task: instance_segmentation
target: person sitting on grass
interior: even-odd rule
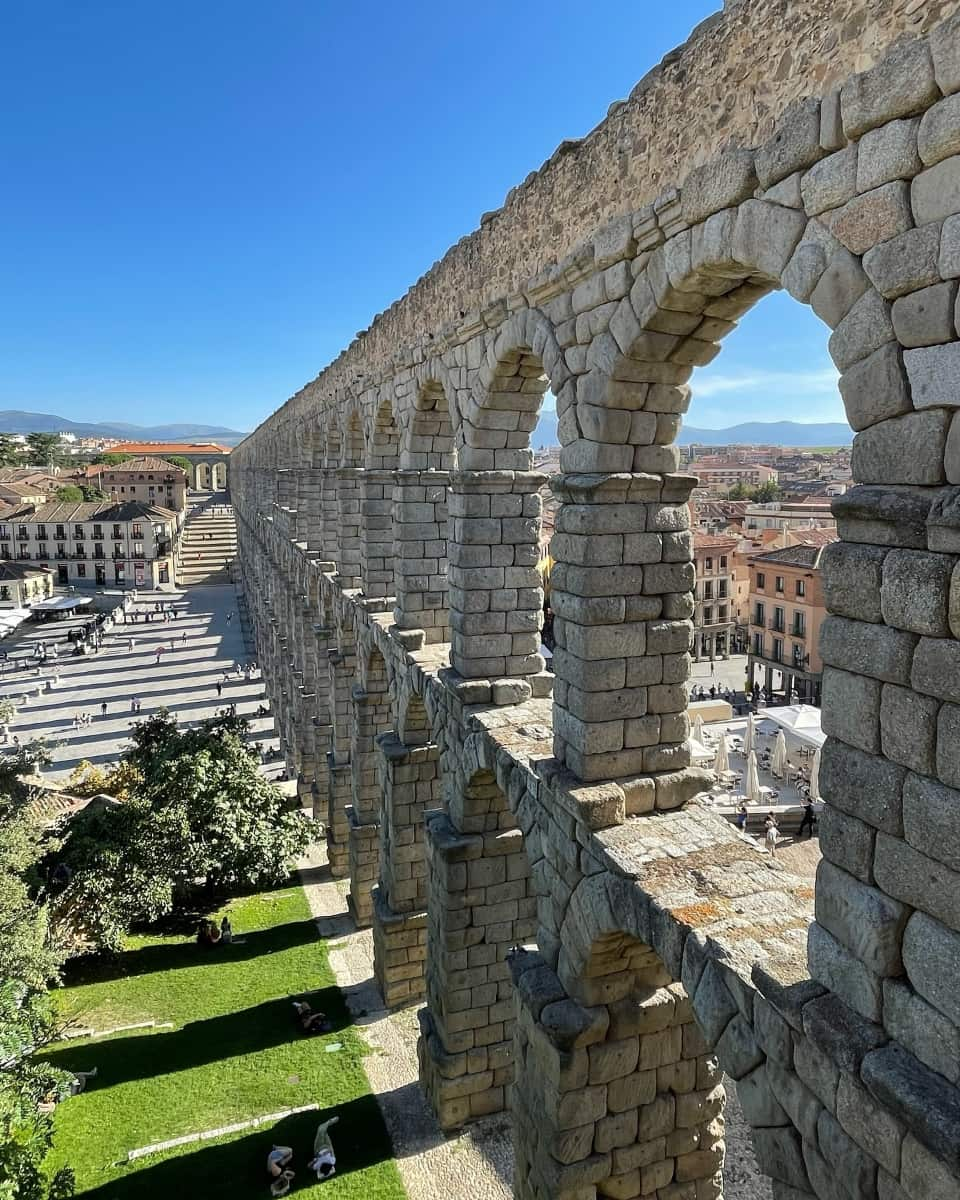
[[[328,1132],[329,1128],[340,1120],[337,1115],[319,1125],[314,1139],[314,1156],[308,1165],[308,1169],[315,1171],[319,1180],[327,1179],[335,1175],[336,1157],[332,1142]]]
[[[274,1144],[268,1154],[267,1161],[267,1172],[271,1183],[270,1187],[271,1195],[278,1196],[286,1195],[289,1191],[291,1182],[294,1177],[294,1173],[289,1167],[293,1157],[293,1150],[289,1147]]]
[[[293,1007],[297,1018],[303,1032],[309,1035],[317,1034],[330,1031],[332,1024],[323,1012],[314,1012],[309,1004],[304,1001],[293,1001]]]
[[[197,935],[197,943],[201,948],[210,949],[220,944],[222,937],[221,931],[216,924],[216,923],[208,919],[204,919],[199,923]]]

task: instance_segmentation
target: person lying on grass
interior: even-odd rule
[[[282,1196],[288,1193],[295,1174],[289,1166],[293,1158],[293,1150],[289,1147],[274,1144],[267,1156],[267,1171],[270,1181],[270,1191],[272,1196]]]
[[[319,1125],[314,1140],[314,1156],[308,1165],[308,1169],[315,1171],[319,1180],[327,1179],[335,1175],[336,1157],[328,1129],[340,1119],[337,1115]]]
[[[316,1034],[328,1032],[333,1028],[332,1024],[323,1012],[314,1012],[309,1004],[304,1001],[294,1001],[293,1006],[297,1018],[304,1033],[309,1034]]]

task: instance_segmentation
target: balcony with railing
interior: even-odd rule
[[[806,635],[805,623],[795,621],[791,626],[790,633],[791,637],[801,640],[805,639]]]

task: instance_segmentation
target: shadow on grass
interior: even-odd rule
[[[317,1125],[337,1114],[340,1122],[331,1130],[337,1158],[337,1176],[349,1174],[391,1159],[394,1153],[374,1096],[366,1095],[328,1110],[298,1114],[284,1119],[271,1128],[254,1130],[226,1144],[200,1146],[191,1152],[165,1161],[142,1160],[141,1168],[113,1182],[79,1193],[88,1200],[168,1200],[172,1197],[201,1197],[205,1200],[244,1200],[269,1196],[266,1159],[273,1144],[290,1146],[294,1151],[293,1169],[296,1173],[291,1194],[317,1184],[316,1176],[307,1170]],[[402,1195],[399,1183],[395,1194]]]
[[[313,919],[285,923],[263,930],[246,932],[241,929],[235,930],[236,942],[207,949],[199,947],[193,937],[200,919],[207,913],[198,909],[190,912],[181,909],[164,923],[151,929],[150,933],[177,934],[192,937],[190,941],[150,945],[108,956],[90,956],[76,960],[68,969],[64,982],[65,989],[96,983],[160,972],[206,966],[212,963],[246,961],[318,941],[317,927]],[[214,902],[208,911],[216,911],[224,902]],[[292,884],[279,890],[296,887]]]
[[[58,1067],[69,1071],[97,1069],[97,1076],[87,1084],[86,1091],[92,1092],[140,1079],[152,1078],[192,1069],[229,1058],[260,1052],[306,1038],[295,1019],[291,995],[235,1012],[190,1023],[175,1031],[123,1037],[68,1046],[46,1053],[41,1057]],[[313,1010],[325,1013],[332,1026],[328,1032],[332,1034],[352,1023],[337,987],[329,987],[315,992],[294,994],[307,997]],[[311,1037],[318,1045],[318,1052],[322,1052],[322,1037]]]

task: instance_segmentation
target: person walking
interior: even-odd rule
[[[803,813],[797,835],[798,841],[803,835],[804,829],[808,829],[808,836],[812,838],[814,831],[814,809],[813,802],[809,794],[802,796]]]
[[[765,821],[765,845],[772,858],[776,858],[776,852],[779,834],[779,829],[775,814],[771,811],[769,812]]]
[[[131,697],[130,702],[130,712],[135,714],[137,710],[137,702],[136,697]]]
[[[218,698],[222,698],[223,689],[223,685],[222,681],[217,680],[216,687]]]
[[[106,717],[108,709],[108,705],[106,700],[103,700],[100,705],[101,715],[104,719]]]
[[[181,637],[181,640],[184,645],[186,644],[188,639],[188,635],[186,630],[184,630]]]

